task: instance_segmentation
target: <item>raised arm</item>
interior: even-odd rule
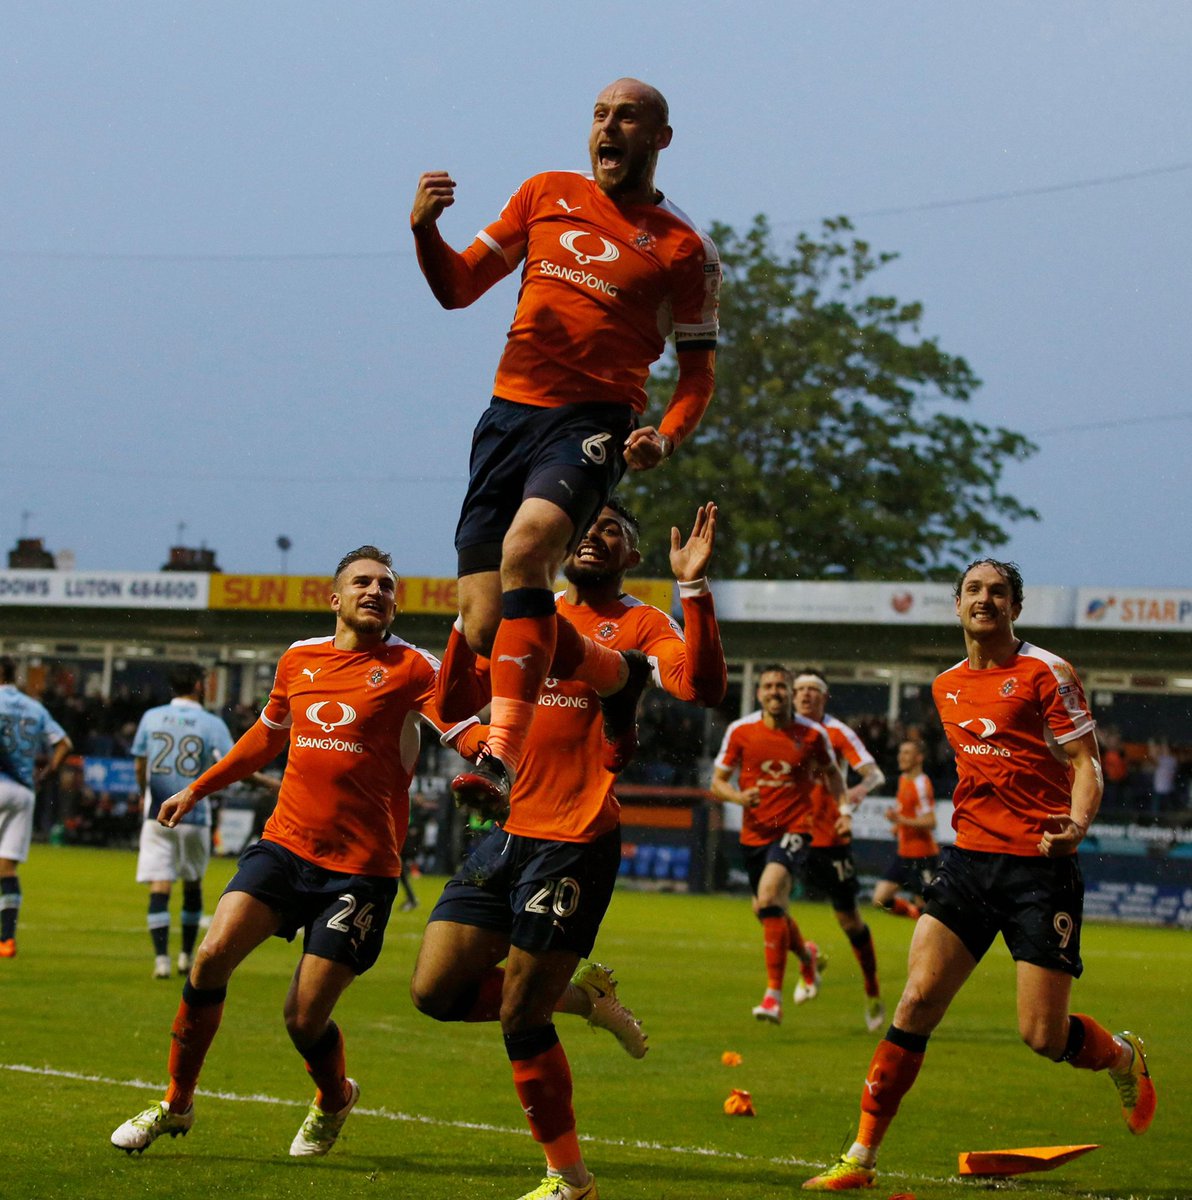
[[[669,693],[680,699],[711,707],[722,701],[727,687],[727,669],[711,591],[706,576],[715,540],[717,508],[713,502],[698,508],[689,539],[684,544],[678,527],[672,527],[671,536],[670,564],[679,588],[684,617],[684,637],[671,636],[647,651],[657,658],[660,683]]]
[[[420,266],[435,297],[445,309],[467,307],[512,269],[501,255],[478,238],[462,255],[445,242],[438,230],[437,221],[443,210],[454,203],[455,182],[446,171],[434,171],[420,176],[411,213],[411,224]]]

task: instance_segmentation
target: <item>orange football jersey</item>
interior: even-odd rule
[[[964,849],[1037,856],[1037,845],[1044,831],[1055,828],[1050,819],[1070,813],[1071,770],[1058,746],[1091,732],[1095,726],[1079,679],[1070,665],[1058,656],[1024,642],[1007,664],[974,671],[966,659],[938,676],[933,683],[933,698],[956,759],[958,782],[953,798],[956,845]]]
[[[437,660],[431,655],[391,634],[381,646],[367,651],[338,650],[329,636],[294,643],[279,660],[272,692],[260,719],[269,727],[289,730],[289,754],[277,802],[262,836],[327,869],[352,874],[395,876],[401,873],[400,854],[408,830],[409,807],[408,791],[420,744],[419,722],[424,717],[442,732],[447,729],[434,706]]]
[[[673,333],[677,349],[715,349],[721,268],[715,246],[669,199],[653,205],[616,205],[585,173],[558,171],[533,176],[519,187],[496,220],[478,235],[480,241],[503,259],[509,271],[524,263],[517,307],[494,383],[493,394],[506,400],[544,406],[581,402],[625,403],[641,413],[646,405],[645,383],[651,366],[662,354],[666,338]]]
[[[580,681],[548,679],[540,696],[511,795],[511,813],[502,826],[507,832],[533,838],[571,842],[588,842],[616,827],[621,808],[613,792],[616,776],[603,769],[602,719],[597,693]],[[559,593],[555,606],[580,632],[615,650],[639,649],[654,661],[654,680],[679,699],[716,703],[722,691],[725,666],[711,594],[682,599],[687,633],[665,613],[628,595],[602,606],[572,605]],[[715,695],[705,692],[701,681],[710,681],[707,686],[721,689]]]
[[[895,803],[901,816],[908,818],[922,817],[935,812],[934,789],[929,777],[921,771],[913,780],[900,774]],[[898,846],[897,855],[904,858],[917,858],[935,856],[940,852],[932,830],[900,825],[896,827]]]
[[[858,771],[862,767],[875,761],[859,736],[844,722],[826,713],[821,723],[826,730],[843,778],[847,779],[848,766]],[[839,804],[825,784],[817,777],[815,785],[815,816],[812,845],[819,848],[848,844],[852,837],[836,833],[836,823],[839,818]]]
[[[815,813],[815,784],[820,770],[834,764],[834,754],[827,731],[819,724],[794,713],[789,725],[774,729],[767,727],[760,711],[737,720],[728,726],[714,767],[738,774],[738,789],[743,791],[757,785],[761,796],[756,806],[743,809],[740,843],[747,846],[769,845],[787,832],[811,834]]]

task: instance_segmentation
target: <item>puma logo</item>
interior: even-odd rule
[[[955,692],[946,692],[945,695],[947,699],[957,704],[960,693],[959,689]]]
[[[871,1096],[876,1096],[876,1092],[879,1081],[866,1078],[865,1083],[865,1088]]]
[[[301,672],[309,677],[312,683],[313,683],[317,674],[322,668],[317,668],[313,670],[307,668],[302,668]]]
[[[568,215],[569,214],[578,211],[581,206],[569,206],[565,200],[560,197],[557,201],[558,206],[562,207]]]
[[[516,663],[522,671],[527,670],[527,660],[532,656],[528,651],[526,654],[518,656],[502,654],[498,658],[498,663],[507,661]]]

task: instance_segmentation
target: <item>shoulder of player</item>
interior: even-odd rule
[[[28,714],[30,713],[52,719],[52,715],[42,703],[34,698],[22,692],[13,685],[7,685],[13,689],[2,697],[7,702],[6,706],[11,710]]]
[[[421,647],[409,642],[397,635],[390,633],[383,644],[375,651],[376,657],[388,663],[397,664],[405,664],[413,669],[426,668],[432,675],[437,673],[440,667],[440,661],[435,655]]]
[[[292,643],[283,653],[280,661],[304,656],[309,653],[317,652],[321,648],[334,648],[332,644],[334,635],[327,635],[318,637],[298,640]]]
[[[796,713],[792,715],[792,722],[788,728],[795,729],[807,735],[821,736],[830,741],[830,736],[825,724]]]
[[[1050,676],[1062,683],[1077,682],[1076,671],[1067,660],[1051,652],[1027,642],[1023,642],[1018,649],[1018,658],[1037,673],[1046,676]]]
[[[654,212],[663,214],[681,230],[687,232],[693,241],[698,244],[707,260],[711,262],[719,262],[719,254],[714,242],[690,217],[669,198],[664,196],[661,202],[655,206]]]
[[[734,735],[741,736],[747,735],[753,730],[759,728],[765,728],[762,723],[763,713],[759,710],[736,719],[728,724],[725,731],[725,740]]]
[[[950,677],[956,673],[965,671],[968,667],[968,660],[966,658],[961,660],[937,674],[932,684],[933,689],[938,688],[946,681],[950,681]]]
[[[615,622],[629,630],[636,636],[644,634],[655,636],[660,633],[670,633],[682,638],[682,628],[665,612],[627,593],[623,593],[615,600],[596,608],[585,605],[573,605],[566,600],[564,591],[555,595],[557,609],[583,631],[599,628],[602,622]]]
[[[866,762],[872,762],[873,758],[859,734],[844,721],[830,714],[825,714],[822,724],[828,731],[829,737],[834,746],[843,747],[847,746],[859,757],[859,764]]]
[[[671,615],[656,607],[628,594],[624,594],[618,599],[624,610],[624,619],[632,624],[641,634],[653,637],[664,636],[672,636],[683,640],[682,628]]]
[[[528,212],[530,216],[544,215],[566,215],[556,209],[560,200],[570,203],[577,198],[586,198],[596,186],[590,174],[577,170],[560,169],[536,173],[523,181],[513,194],[524,203],[531,206]],[[540,204],[545,206],[539,215],[533,208]]]
[[[830,714],[825,714],[819,723],[826,729],[833,741],[846,741],[856,744],[860,744],[861,740],[852,728],[842,720]]]

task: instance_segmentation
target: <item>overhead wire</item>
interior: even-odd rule
[[[401,259],[414,257],[414,251],[397,249],[350,251],[258,253],[176,252],[157,253],[50,250],[20,250],[0,248],[0,258],[17,259],[88,261],[171,262],[305,262]],[[1022,198],[1102,187],[1191,171],[1192,160],[1135,171],[1105,175],[1058,183],[986,193],[965,197],[862,210],[847,214],[851,220],[898,215],[1001,202]],[[817,216],[772,222],[775,227],[812,223],[826,218],[821,214]]]

